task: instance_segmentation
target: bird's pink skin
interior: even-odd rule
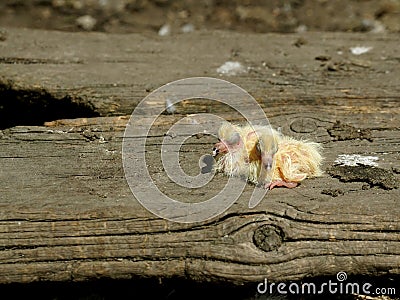
[[[226,144],[223,142],[221,141],[215,144],[213,149],[219,150],[217,154],[221,154],[226,153],[228,152],[228,148]],[[214,156],[216,156],[215,154]]]
[[[266,183],[265,185],[265,189],[267,189],[271,190],[275,187],[281,187],[294,188],[299,184],[295,182],[286,182],[281,180],[277,180],[270,183]]]

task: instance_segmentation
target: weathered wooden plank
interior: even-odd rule
[[[248,69],[247,73],[226,78],[248,90],[266,107],[281,108],[293,104],[302,111],[316,105],[324,106],[329,114],[334,107],[353,114],[357,111],[372,112],[368,102],[375,101],[380,113],[397,105],[399,90],[399,63],[397,49],[398,35],[368,35],[336,33],[312,33],[280,35],[274,34],[259,34],[255,35],[220,32],[197,32],[165,38],[137,34],[125,35],[110,35],[99,33],[70,33],[15,29],[9,28],[7,40],[1,43],[0,54],[0,82],[3,87],[15,90],[29,90],[41,93],[45,92],[59,100],[67,97],[75,103],[80,103],[102,116],[114,114],[130,114],[135,106],[148,92],[170,81],[191,76],[205,76],[220,77],[216,69],[228,60],[239,61]],[[357,45],[373,47],[369,52],[361,56],[351,55],[349,48]],[[308,41],[300,49],[293,44],[300,36]],[[336,71],[327,70],[330,65],[337,66]],[[315,60],[322,55],[329,61]]]
[[[168,260],[164,275],[190,277],[202,280],[213,278],[238,283],[259,280],[266,276],[275,280],[301,279],[305,276],[315,276],[333,274],[341,270],[356,274],[368,274],[399,273],[399,227],[398,190],[383,190],[379,188],[362,189],[363,183],[342,183],[326,174],[322,178],[305,181],[300,187],[293,190],[274,190],[263,200],[262,205],[254,210],[246,209],[247,201],[253,188],[248,186],[239,201],[220,218],[202,224],[182,225],[157,218],[148,212],[135,201],[126,184],[121,165],[121,131],[102,131],[103,124],[74,127],[68,126],[71,132],[65,132],[63,127],[17,127],[3,131],[2,148],[2,181],[0,231],[2,282],[22,281],[26,282],[41,279],[79,280],[83,278],[101,277],[124,278],[140,274],[144,276],[161,276],[159,269],[134,266],[163,265]],[[255,245],[253,239],[254,232],[263,225],[273,225],[283,231],[282,245],[273,251],[265,252]],[[175,198],[185,198],[188,202],[211,194],[221,189],[226,178],[217,175],[204,191],[188,193],[163,179],[165,175],[156,180]],[[384,144],[380,140],[366,143],[362,140],[337,142],[332,140],[324,142],[328,150],[326,166],[331,165],[338,152],[337,143],[341,143],[343,148],[355,149],[363,147],[366,154],[377,143]],[[185,158],[193,165],[194,154],[208,152],[213,140],[205,135],[200,143],[191,143],[193,153],[188,153]],[[88,139],[81,133],[93,126],[97,128],[96,134],[105,136],[105,143]],[[326,188],[343,190],[343,195],[334,198],[321,193]],[[39,271],[54,262],[55,271],[46,277]],[[397,163],[392,152],[383,163],[389,168]],[[391,131],[395,145],[399,143],[398,131]],[[159,144],[160,136],[155,134],[150,143]],[[399,155],[397,147],[386,145]],[[327,131],[321,140],[330,139]],[[159,147],[153,146],[154,156]],[[22,272],[19,265],[30,271]],[[156,130],[165,130],[164,124]]]
[[[83,280],[96,278],[180,277],[203,281],[220,280],[237,284],[264,280],[297,280],[314,276],[333,275],[340,271],[360,275],[400,274],[400,218],[398,181],[400,152],[398,63],[396,51],[399,39],[396,35],[379,36],[350,34],[306,33],[307,45],[300,48],[291,45],[298,35],[247,35],[219,32],[172,37],[168,39],[131,35],[77,34],[9,29],[9,38],[0,44],[1,67],[0,81],[14,91],[42,90],[49,94],[48,100],[69,99],[89,106],[92,113],[104,117],[50,121],[42,126],[16,126],[0,131],[0,283],[52,280]],[[251,68],[247,74],[227,78],[248,89],[264,109],[271,123],[282,128],[284,133],[321,142],[324,146],[324,175],[320,178],[305,181],[296,189],[275,189],[253,210],[248,209],[248,200],[254,188],[249,184],[235,204],[219,217],[197,224],[178,224],[156,217],[141,206],[131,193],[124,177],[121,154],[123,132],[130,113],[147,91],[170,80],[193,75],[217,76],[215,69],[228,59],[237,59]],[[227,179],[218,173],[204,188],[189,190],[170,182],[160,164],[160,146],[169,127],[186,114],[211,111],[228,120],[240,120],[238,115],[220,105],[187,101],[178,106],[176,115],[162,115],[154,125],[147,142],[148,167],[154,181],[163,192],[178,200],[192,202],[207,199],[221,190]],[[339,154],[377,155],[379,167],[396,179],[396,188],[370,184],[366,181],[344,182],[330,175],[329,170]],[[197,175],[199,156],[209,152],[216,139],[207,135],[190,138],[181,150],[182,168]],[[371,66],[363,67],[347,51],[348,47],[365,43],[374,48],[362,57]],[[330,71],[314,58],[319,55],[330,55],[332,61],[344,62],[336,71]],[[134,120],[136,127],[149,122],[146,118]],[[239,48],[239,57],[231,57],[231,48]],[[145,137],[135,137],[140,144]],[[2,103],[18,98],[1,99]]]

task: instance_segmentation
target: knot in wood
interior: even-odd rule
[[[294,132],[299,133],[309,133],[317,131],[317,127],[318,127],[314,119],[309,118],[297,118],[299,119],[295,119],[290,125],[290,129]]]
[[[279,248],[282,244],[284,236],[284,234],[281,228],[271,225],[265,225],[258,227],[255,231],[253,237],[253,241],[256,246],[262,250],[266,251],[267,252],[275,250]]]

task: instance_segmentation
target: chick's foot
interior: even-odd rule
[[[299,184],[296,182],[288,182],[280,180],[277,180],[270,183],[266,183],[265,185],[265,189],[267,189],[271,190],[275,187],[281,187],[294,188]]]

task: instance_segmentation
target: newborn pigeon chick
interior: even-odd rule
[[[218,131],[218,138],[219,142],[214,145],[213,152],[214,157],[220,154],[225,154],[231,151],[235,152],[241,149],[242,145],[242,140],[240,135],[241,127],[233,125],[225,121],[221,126]]]
[[[247,155],[242,135],[242,128],[238,126],[231,124],[225,121],[219,129],[218,134],[219,142],[214,145],[213,152],[214,157],[220,154],[224,154],[217,162],[216,167],[216,171],[222,172],[229,176],[238,176],[247,175],[248,172],[247,167],[248,164],[246,159]]]
[[[266,188],[272,189],[277,186],[281,186],[289,188],[294,188],[300,182],[306,178],[321,176],[322,172],[320,168],[323,159],[320,153],[322,149],[321,145],[317,143],[301,140],[296,140],[290,137],[281,135],[278,140],[278,145],[277,149],[271,149],[270,145],[275,144],[271,141],[272,137],[261,132],[257,143],[255,149],[259,156],[259,170],[254,170],[259,177],[258,183],[264,184]],[[271,167],[271,153],[273,153],[273,171],[270,178],[262,174]],[[250,177],[255,176],[250,174]]]
[[[255,184],[258,180],[258,175],[260,162],[259,161],[260,153],[254,150],[256,144],[258,140],[257,132],[261,131],[267,134],[273,134],[274,137],[280,134],[270,127],[264,126],[253,126],[249,125],[241,126],[233,125],[225,121],[218,131],[219,142],[213,147],[213,156],[217,156],[219,153],[224,155],[216,162],[216,170],[230,176],[238,176],[243,177]],[[270,156],[270,170],[272,167],[272,153]],[[277,143],[275,139],[275,144],[274,149],[277,149]]]
[[[257,126],[254,131],[249,133],[249,140],[248,145],[249,161],[251,165],[249,169],[248,180],[256,184],[265,184],[265,186],[271,182],[276,163],[274,159],[274,156],[278,150],[280,140],[282,139],[282,135],[278,132],[269,126]]]
[[[322,149],[320,144],[312,142],[300,140],[296,140],[290,137],[284,136],[269,126],[251,126],[247,125],[242,127],[238,126],[234,126],[234,130],[238,133],[241,140],[240,146],[238,147],[235,164],[238,168],[236,172],[229,172],[230,170],[225,168],[225,163],[220,164],[220,161],[224,162],[226,154],[217,162],[217,171],[223,172],[227,175],[232,176],[240,175],[246,177],[247,180],[255,184],[262,184],[267,189],[271,189],[278,186],[293,188],[297,186],[299,182],[308,177],[316,177],[322,174],[320,167],[322,162],[322,157],[320,153]],[[227,129],[223,129],[221,133],[226,133]]]

